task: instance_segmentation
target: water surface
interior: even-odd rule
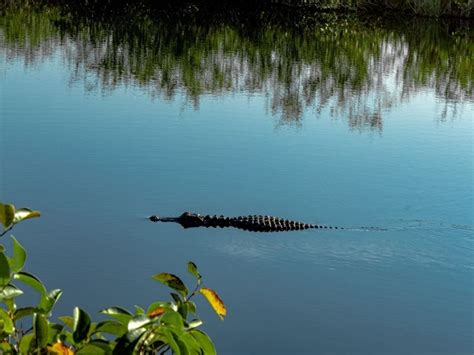
[[[90,21],[59,8],[28,9],[16,8],[3,10],[0,31],[1,72],[0,199],[41,210],[43,217],[16,227],[14,233],[29,250],[28,269],[41,277],[49,288],[61,287],[65,292],[55,315],[69,314],[76,304],[93,313],[106,306],[144,304],[167,296],[165,288],[149,279],[152,274],[166,270],[186,277],[185,264],[189,259],[198,264],[208,286],[216,289],[227,304],[229,315],[222,324],[203,301],[199,303],[201,316],[220,353],[472,354],[474,350],[473,223],[473,42],[465,25],[432,23],[408,23],[400,27],[349,20],[326,22],[302,29],[275,25],[257,27],[227,23],[172,24],[146,19],[130,19],[126,26],[120,21]],[[152,224],[144,218],[151,214],[178,215],[185,211],[225,215],[268,214],[309,222],[343,226],[380,226],[388,231],[309,231],[275,234],[261,234],[229,229],[183,229],[177,224]]]

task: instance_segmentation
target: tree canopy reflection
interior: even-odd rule
[[[382,130],[384,112],[424,90],[433,90],[444,106],[440,111],[440,119],[447,117],[449,108],[456,109],[459,102],[474,99],[473,87],[474,71],[470,61],[474,54],[471,29],[464,26],[415,21],[397,25],[380,25],[374,20],[364,21],[328,16],[305,26],[291,25],[281,21],[262,24],[224,20],[174,21],[168,18],[129,14],[128,19],[112,15],[98,19],[85,16],[65,6],[49,6],[40,7],[9,6],[2,9],[0,28],[2,49],[8,58],[23,57],[27,65],[46,58],[58,49],[62,52],[72,70],[72,79],[84,82],[88,89],[112,90],[121,85],[133,85],[141,87],[152,95],[171,100],[180,92],[196,107],[203,95],[222,95],[239,92],[264,94],[271,112],[279,117],[282,123],[297,123],[308,109],[318,112],[328,108],[334,117],[344,117],[352,128]]]

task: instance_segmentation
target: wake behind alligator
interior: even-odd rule
[[[153,222],[173,222],[181,224],[183,228],[205,227],[224,228],[231,227],[254,232],[276,232],[293,231],[311,229],[316,229],[367,230],[381,229],[374,227],[348,228],[333,226],[329,226],[318,224],[313,224],[290,220],[272,216],[254,215],[231,217],[212,215],[204,215],[188,212],[186,212],[178,217],[161,217],[157,215],[153,215],[148,218]]]

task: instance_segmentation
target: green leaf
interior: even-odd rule
[[[0,354],[16,354],[13,351],[12,345],[6,342],[2,342],[1,344],[0,342]]]
[[[188,293],[188,290],[180,278],[175,275],[168,273],[161,273],[154,275],[152,278],[177,291],[184,297],[186,297]]]
[[[128,322],[133,316],[129,311],[123,308],[119,307],[111,307],[100,311],[100,313],[108,315],[114,318],[120,322],[125,326],[127,326]]]
[[[13,333],[15,329],[14,326],[14,324],[12,320],[9,316],[7,312],[2,308],[0,308],[0,320],[4,321],[3,322],[3,331],[9,334]]]
[[[130,343],[134,343],[137,342],[140,337],[146,330],[144,327],[139,327],[141,328],[138,328],[128,331],[125,335]]]
[[[0,253],[0,287],[3,287],[9,284],[11,278],[10,275],[10,268],[8,260],[6,256],[2,253]]]
[[[188,351],[192,354],[201,354],[201,349],[200,345],[194,337],[187,332],[183,332],[178,334],[178,339],[185,344]]]
[[[165,336],[165,342],[169,344],[173,351],[173,353],[177,353],[185,355],[194,354],[200,354],[200,347],[195,338],[190,335],[186,332],[172,327],[162,327],[162,332]]]
[[[16,305],[14,299],[6,298],[2,300],[1,301],[7,306],[7,310],[10,312],[14,312],[16,308]]]
[[[14,320],[18,320],[24,317],[32,315],[38,312],[38,309],[34,307],[23,307],[25,308],[20,308],[15,311],[13,317]]]
[[[183,302],[182,298],[177,294],[172,292],[170,294],[174,301],[176,302],[177,306],[178,306]]]
[[[96,330],[97,323],[92,322],[92,319],[91,322],[88,333],[87,337],[90,341],[92,334],[96,333],[95,332],[95,328]]]
[[[69,344],[74,344],[74,341],[73,336],[71,332],[67,330],[64,330],[60,335],[59,337],[61,341],[61,342]]]
[[[162,333],[165,337],[167,341],[167,343],[170,347],[174,355],[181,355],[181,351],[179,346],[175,339],[174,335],[173,334],[170,330],[166,328],[162,328],[161,331]]]
[[[187,301],[186,303],[188,308],[188,312],[191,313],[196,314],[197,310],[197,308],[196,304],[192,301]]]
[[[178,313],[181,315],[183,319],[186,319],[188,314],[188,305],[185,303],[183,303],[181,302],[178,307]]]
[[[39,211],[34,211],[30,209],[26,208],[20,208],[14,213],[14,217],[13,222],[15,224],[27,219],[38,217],[41,215]]]
[[[15,206],[11,204],[1,204],[0,202],[0,223],[2,223],[5,229],[6,228],[7,228],[13,223],[15,214]]]
[[[137,305],[134,306],[135,310],[135,315],[140,315],[145,313],[145,310],[141,307]]]
[[[37,291],[43,296],[47,296],[47,291],[45,287],[41,281],[35,276],[26,272],[19,272],[15,274],[14,275],[14,279],[22,282],[33,288]]]
[[[32,343],[34,335],[31,333],[23,336],[20,342],[19,349],[19,353],[22,354],[31,354],[32,352],[30,351],[32,346]]]
[[[182,316],[177,312],[170,310],[168,310],[161,316],[160,321],[162,324],[175,326],[180,329],[184,327],[184,324]]]
[[[52,299],[56,301],[60,298],[63,292],[59,289],[52,289],[48,294],[48,298]]]
[[[129,332],[142,327],[147,324],[153,321],[146,315],[138,315],[140,316],[133,317],[129,322],[127,328]]]
[[[121,323],[117,321],[110,320],[106,320],[98,323],[93,333],[105,333],[114,335],[118,337],[120,337],[126,333],[127,332],[127,328]]]
[[[11,284],[7,284],[9,285],[4,286],[3,290],[0,293],[0,299],[10,299],[14,298],[23,294],[23,291],[19,289],[15,286]]]
[[[74,321],[73,317],[69,316],[61,316],[57,318],[62,322],[68,327],[69,327],[72,331],[74,327]]]
[[[58,324],[50,323],[48,329],[48,343],[51,344],[52,344],[58,341],[58,338],[61,332],[63,331],[64,327],[63,325]]]
[[[178,335],[174,330],[171,330],[172,333],[174,338],[180,349],[182,355],[190,355],[191,353],[191,349],[189,345],[189,342],[185,341],[185,336]]]
[[[25,250],[22,245],[18,242],[16,238],[12,235],[11,237],[13,242],[13,256],[11,260],[10,266],[11,270],[15,273],[21,271],[25,263],[27,254]]]
[[[75,343],[79,343],[86,339],[88,335],[91,323],[91,319],[88,313],[77,307],[75,307],[73,313],[73,318],[74,322],[73,327],[73,338]]]
[[[148,330],[143,333],[137,341],[133,350],[135,355],[135,353],[139,354],[144,348],[149,347],[154,347],[155,349],[166,342],[166,338],[161,333],[161,327],[156,327]]]
[[[130,355],[134,354],[133,350],[135,346],[139,339],[139,337],[135,337],[134,341],[130,341],[128,337],[128,333],[116,340],[115,351],[116,355]]]
[[[47,296],[41,298],[40,302],[38,306],[45,314],[49,314],[52,310],[54,306],[57,302],[63,293],[60,289],[53,289],[53,290],[49,292]]]
[[[202,325],[203,323],[203,321],[198,319],[193,319],[195,320],[190,321],[188,325],[188,329],[196,328]]]
[[[202,331],[197,329],[193,329],[189,331],[189,334],[194,337],[200,346],[203,351],[204,354],[209,355],[216,355],[216,352],[215,347],[212,341],[208,335]]]
[[[76,352],[77,355],[110,355],[113,353],[111,347],[107,342],[99,340],[94,340],[87,344]]]
[[[172,309],[172,310],[176,311],[177,309],[176,305],[175,305],[170,302],[162,302],[158,301],[160,302],[155,302],[149,305],[149,306],[146,313],[149,314],[156,310],[158,308]]]
[[[195,276],[198,281],[199,284],[202,278],[201,274],[200,274],[196,265],[196,264],[191,261],[189,261],[187,265],[188,270],[191,274]]]
[[[49,331],[48,327],[48,323],[47,319],[43,315],[36,313],[33,316],[33,332],[35,341],[36,349],[40,349],[46,346],[48,341],[48,335]]]

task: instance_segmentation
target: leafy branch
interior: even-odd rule
[[[158,301],[151,304],[145,309],[136,305],[133,313],[123,307],[110,307],[101,311],[108,319],[98,322],[93,322],[89,314],[78,307],[74,308],[72,316],[58,316],[59,324],[51,320],[53,308],[63,293],[58,288],[48,291],[42,282],[35,276],[23,270],[27,255],[26,251],[16,238],[12,236],[12,256],[6,256],[4,246],[0,244],[0,302],[4,304],[0,308],[0,353],[17,354],[59,354],[63,355],[88,354],[164,354],[170,351],[175,354],[186,354],[209,355],[216,354],[214,344],[207,334],[198,328],[204,323],[201,319],[194,318],[197,314],[197,305],[190,299],[199,294],[203,295],[220,318],[224,318],[227,312],[223,302],[214,290],[202,286],[202,277],[193,261],[187,263],[188,270],[196,279],[196,285],[191,293],[179,277],[169,273],[158,273],[152,278],[173,289],[171,296],[173,301]],[[24,220],[40,216],[39,212],[24,208],[17,210],[13,204],[0,204],[0,220],[4,229],[2,236],[12,229],[14,225]],[[37,305],[18,308],[15,299],[24,293],[17,283],[29,286],[39,294],[40,299]],[[22,322],[28,323],[24,330]]]
[[[12,230],[15,225],[20,222],[27,219],[38,217],[41,215],[39,211],[34,211],[30,209],[26,208],[22,208],[17,210],[13,204],[4,204],[0,203],[0,222],[3,226],[4,230],[0,233],[0,237],[1,237],[11,230]]]

